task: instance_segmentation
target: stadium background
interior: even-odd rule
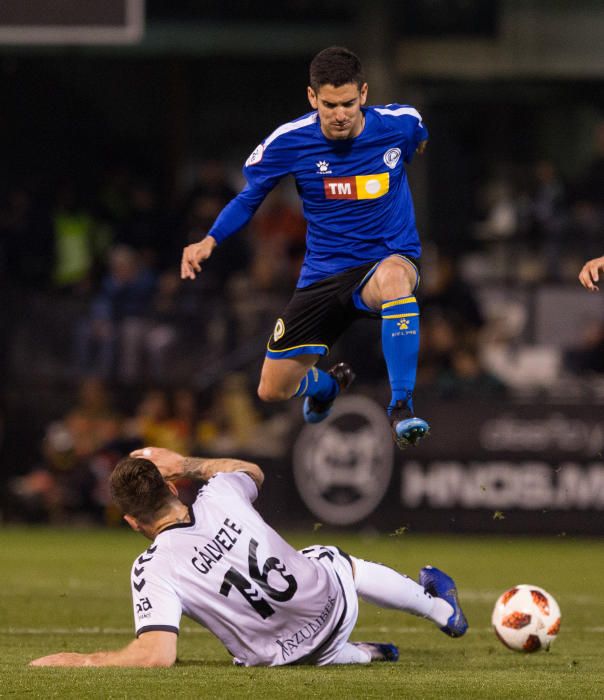
[[[135,2],[95,3],[58,3],[43,29],[14,1],[0,8],[0,285],[1,291],[0,490],[2,522],[116,525],[105,479],[116,460],[135,445],[153,443],[201,454],[232,454],[257,460],[269,474],[261,506],[273,522],[292,528],[324,523],[354,530],[603,534],[604,523],[604,295],[589,295],[576,281],[584,260],[604,254],[604,14],[602,2],[438,0],[207,2],[149,0],[145,5]],[[388,395],[377,324],[359,324],[335,347],[329,360],[348,359],[359,378],[328,424],[310,431],[301,423],[299,404],[263,406],[254,397],[265,341],[294,284],[303,248],[304,227],[294,192],[287,182],[270,197],[247,229],[221,247],[195,283],[177,280],[181,246],[202,236],[221,207],[241,186],[240,165],[260,140],[280,124],[309,110],[305,96],[308,62],[317,50],[336,43],[352,47],[365,62],[372,104],[395,101],[417,105],[431,131],[429,150],[409,168],[423,244],[422,343],[416,405],[433,426],[433,436],[416,450],[394,454],[378,411]],[[70,6],[98,24],[84,32],[81,16],[66,22]],[[133,19],[131,27],[107,30],[107,22]]]

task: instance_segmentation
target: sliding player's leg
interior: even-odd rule
[[[313,545],[301,550],[302,554],[317,563],[317,565],[327,570],[335,585],[336,590],[342,591],[344,607],[337,629],[321,647],[306,661],[320,666],[336,664],[365,664],[375,661],[397,661],[399,657],[398,649],[394,644],[381,642],[351,642],[350,637],[354,630],[358,616],[358,594],[355,581],[353,559],[336,546]]]
[[[355,586],[359,596],[364,600],[380,607],[398,610],[431,620],[445,633],[453,637],[458,637],[464,634],[468,626],[458,601],[456,587],[453,579],[443,572],[433,567],[425,567],[420,571],[420,584],[382,564],[351,557],[354,565]]]
[[[394,645],[389,643],[369,642],[347,642],[339,651],[331,663],[334,664],[365,664],[377,661],[383,661],[396,662],[399,657],[399,653],[398,648]]]

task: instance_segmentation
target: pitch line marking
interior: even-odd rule
[[[75,634],[86,635],[108,635],[123,634],[134,635],[133,628],[89,627],[70,628],[66,627],[43,628],[29,627],[6,627],[0,629],[0,634],[13,635],[71,635]],[[412,634],[430,631],[430,625],[420,627],[406,627],[402,626],[392,627],[379,627],[378,632],[383,633]],[[580,627],[573,626],[572,629],[590,633],[604,634],[604,626]],[[179,635],[196,634],[206,634],[210,635],[209,631],[201,627],[181,629]],[[375,626],[367,626],[361,625],[354,628],[355,635],[364,631],[376,632]],[[469,629],[474,632],[492,632],[492,627],[473,627]]]
[[[501,593],[489,590],[463,589],[459,589],[459,597],[461,601],[478,602],[495,602]],[[573,594],[560,594],[554,597],[561,600],[569,602],[578,605],[602,605],[603,601],[602,596],[578,593]]]
[[[0,634],[31,635],[41,635],[45,634],[54,635],[64,635],[75,634],[88,635],[135,634],[134,628],[110,627],[77,627],[73,628],[65,627],[55,627],[51,628],[35,627],[6,627],[0,629]],[[180,634],[210,634],[209,631],[200,626],[193,628],[180,629]]]

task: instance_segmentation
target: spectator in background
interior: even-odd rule
[[[93,469],[96,456],[119,438],[121,433],[121,418],[112,406],[112,399],[105,384],[96,378],[87,378],[79,385],[77,403],[63,418],[51,422],[46,429],[41,451],[41,459],[31,472],[12,481],[9,488],[22,510],[21,515],[33,519],[42,519],[61,524],[76,518],[90,519],[102,513],[101,503],[95,497],[99,477]]]
[[[430,270],[422,278],[422,306],[426,317],[437,314],[446,318],[455,325],[458,331],[464,333],[475,333],[483,326],[484,320],[480,307],[473,291],[464,281],[452,257],[439,253]]]
[[[190,337],[191,333],[200,331],[198,311],[200,304],[198,287],[192,286],[184,287],[177,272],[173,270],[166,270],[159,275],[157,291],[153,300],[149,326],[142,340],[146,364],[146,377],[153,382],[164,383],[173,379],[179,367],[171,361],[171,350],[177,347],[185,334]],[[184,343],[180,343],[180,350],[183,351]]]
[[[461,395],[478,394],[482,388],[491,393],[496,393],[503,385],[483,369],[477,350],[480,334],[485,325],[483,314],[474,292],[464,280],[452,257],[439,253],[422,280],[424,313],[419,381],[424,385],[430,385],[443,395],[450,396],[457,386]]]
[[[124,246],[115,246],[109,253],[109,270],[102,280],[100,291],[92,302],[90,313],[78,329],[77,348],[77,366],[82,373],[96,373],[105,378],[113,376],[116,371],[119,378],[126,382],[132,382],[138,378],[141,368],[141,347],[148,328],[149,317],[157,282],[156,274],[144,265],[138,252]],[[116,366],[119,352],[119,367]]]
[[[85,461],[78,459],[74,447],[73,437],[64,424],[59,421],[54,421],[47,426],[41,448],[41,459],[30,472],[9,482],[9,492],[14,500],[14,512],[17,518],[29,521],[46,521],[57,524],[65,523],[76,513],[84,509],[92,484],[92,480]]]
[[[53,283],[58,290],[70,290],[85,294],[91,291],[95,269],[110,246],[112,235],[111,230],[97,222],[89,209],[84,205],[73,181],[65,180],[58,189],[51,217],[54,243]]]
[[[571,350],[567,351],[564,358],[566,366],[573,372],[580,375],[588,375],[591,373],[604,373],[604,321],[592,321],[586,328],[576,347]]]
[[[227,376],[222,383],[215,407],[218,422],[222,429],[221,449],[225,449],[227,444],[232,446],[233,450],[242,449],[254,438],[260,417],[251,398],[253,394],[247,376],[242,373],[234,373]]]
[[[156,267],[161,264],[166,252],[165,231],[162,220],[162,215],[158,207],[156,195],[151,185],[141,179],[131,185],[128,211],[117,225],[116,230],[116,243],[124,245],[137,251],[141,256],[145,264],[149,267]]]
[[[204,289],[217,293],[228,289],[230,280],[235,276],[243,271],[247,270],[250,262],[250,254],[249,243],[243,237],[236,240],[232,239],[228,240],[220,247],[220,251],[216,251],[215,264],[208,266],[207,275],[201,278],[201,283]],[[199,190],[190,197],[181,226],[181,239],[185,245],[195,242],[209,231],[215,218],[219,213],[224,205],[224,201],[220,192]]]
[[[0,277],[15,287],[32,287],[45,288],[49,278],[48,260],[52,258],[52,239],[50,221],[39,200],[24,186],[16,185],[10,188],[5,198],[0,204]]]
[[[554,164],[548,160],[539,160],[534,167],[534,180],[532,191],[529,196],[526,222],[530,248],[538,255],[542,252],[545,265],[544,271],[546,278],[556,281],[561,280],[561,262],[564,251],[565,237],[568,225],[568,212],[567,208],[565,186]]]
[[[267,196],[252,221],[254,246],[252,268],[252,275],[255,287],[260,290],[282,289],[284,291],[288,290],[298,277],[305,251],[306,223],[300,211],[299,205],[289,202],[282,189],[277,188]]]
[[[180,252],[179,248],[197,240],[208,232],[213,222],[222,209],[236,194],[229,180],[224,161],[214,158],[208,158],[200,163],[194,170],[194,183],[185,196],[178,228],[180,235],[177,239],[171,254],[171,258],[176,259]],[[241,241],[225,246],[223,253],[218,259],[218,264],[215,270],[208,270],[208,280],[201,280],[201,285],[206,292],[219,293],[228,288],[232,277],[248,269],[250,262],[250,249],[248,241]]]
[[[185,210],[189,209],[194,199],[201,195],[213,197],[220,200],[222,203],[219,210],[236,195],[236,191],[230,184],[224,161],[216,158],[208,158],[197,165],[194,169],[194,183],[184,198],[185,206]]]
[[[462,345],[453,349],[448,366],[442,369],[436,379],[436,387],[439,394],[446,399],[455,399],[472,398],[477,399],[500,398],[506,394],[506,387],[496,376],[488,372],[482,367],[478,353],[475,346],[471,344],[466,345]]]
[[[452,355],[459,342],[454,325],[450,320],[438,313],[426,314],[422,323],[421,356],[421,362],[418,368],[418,385],[425,387],[435,384],[440,373],[449,367]]]
[[[174,413],[167,391],[157,389],[151,389],[145,393],[136,410],[134,417],[129,420],[126,425],[126,433],[131,438],[144,443],[151,441],[159,446],[175,450],[178,445],[182,450],[190,444],[191,436],[191,427],[183,418],[182,413],[177,417]]]
[[[120,433],[121,418],[113,406],[113,399],[105,382],[97,377],[87,377],[79,384],[77,401],[75,405],[66,415],[63,420],[64,425],[71,435],[77,454],[84,456],[91,454],[104,445],[117,439]]]
[[[504,175],[487,181],[479,195],[482,214],[481,220],[476,224],[476,236],[482,241],[508,241],[517,235],[520,215],[517,194],[511,180],[511,176]]]
[[[577,232],[583,239],[580,243],[586,256],[590,257],[598,255],[601,250],[602,240],[604,232],[604,119],[595,126],[593,157],[575,183],[573,194],[573,209],[574,223],[577,228]]]
[[[158,389],[151,389],[145,393],[137,408],[134,416],[126,422],[125,432],[129,440],[135,443],[146,444],[150,439],[159,446],[172,450],[178,446],[182,449],[186,448],[193,452],[196,442],[197,419],[198,420],[195,395],[188,389],[175,390],[171,400],[168,392]],[[180,499],[187,504],[193,503],[200,486],[187,477],[177,482]]]
[[[96,205],[100,218],[114,228],[118,228],[128,215],[131,205],[131,189],[134,178],[131,165],[120,160],[104,166],[101,176],[101,181],[98,187]]]
[[[181,426],[182,433],[185,437],[186,443],[189,447],[189,453],[195,448],[197,426],[199,418],[195,393],[191,389],[185,388],[179,388],[174,391],[172,399],[173,407],[173,413],[175,422]]]

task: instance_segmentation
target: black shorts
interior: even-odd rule
[[[365,306],[360,297],[361,291],[375,271],[381,260],[355,267],[302,288],[297,288],[281,316],[278,320],[268,342],[266,356],[272,359],[287,358],[302,354],[326,355],[333,344],[338,338],[357,318],[381,318],[380,312],[371,310]],[[417,269],[419,278],[419,261],[409,256],[400,255]]]

